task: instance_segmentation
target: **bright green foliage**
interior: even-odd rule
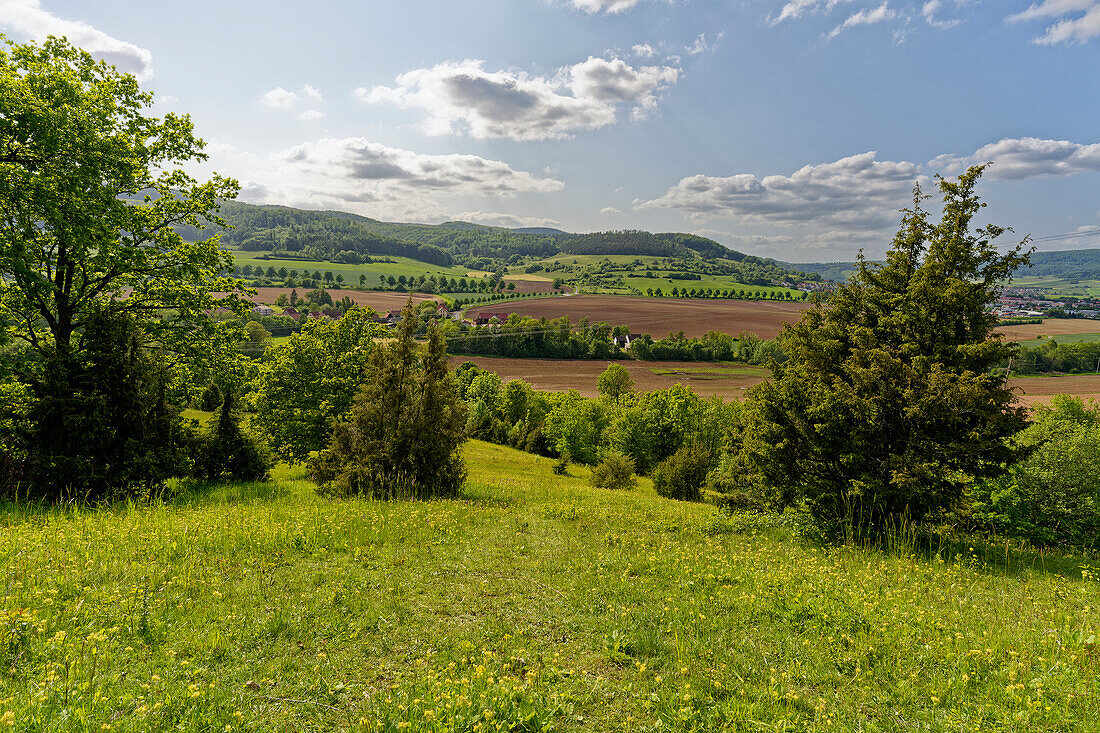
[[[634,382],[625,366],[610,363],[607,368],[597,379],[597,387],[600,397],[609,402],[615,402],[633,390]]]
[[[272,447],[281,458],[292,463],[303,463],[311,452],[321,450],[327,445],[333,422],[347,415],[357,392],[367,373],[370,356],[374,349],[374,339],[384,333],[383,328],[372,322],[369,311],[353,309],[336,322],[313,318],[305,323],[300,333],[293,334],[286,343],[267,349],[255,397],[255,424],[267,437]]]
[[[231,391],[224,394],[218,416],[209,433],[196,440],[193,475],[203,481],[263,481],[268,479],[272,461],[255,438],[241,429],[236,407],[236,396]]]
[[[702,443],[688,443],[660,463],[653,473],[654,488],[659,495],[669,498],[690,501],[698,501],[702,496],[701,491],[715,462],[716,455],[712,448]]]
[[[1013,441],[1026,451],[1026,458],[1014,463],[1005,475],[973,487],[968,512],[970,518],[1001,533],[1040,545],[1070,545],[1100,550],[1100,406],[1093,404],[1086,405],[1081,398],[1057,396],[1051,406],[1037,408],[1034,422],[1016,436]]]
[[[384,499],[406,498],[421,499],[458,495],[467,472],[458,450],[466,438],[464,405],[458,397],[448,367],[445,343],[434,322],[429,325],[427,346],[419,350],[414,339],[417,320],[411,303],[405,306],[396,338],[373,351],[365,383],[357,395],[349,418],[334,423],[330,445],[313,464],[315,478],[328,490],[343,495],[361,495]]]
[[[221,276],[232,267],[231,257],[218,248],[217,239],[185,243],[172,227],[221,222],[216,215],[219,198],[232,198],[239,189],[235,181],[217,176],[201,184],[177,166],[206,159],[202,141],[194,136],[190,117],[171,114],[159,119],[142,114],[153,102],[152,95],[141,91],[133,76],[121,73],[61,40],[50,38],[41,45],[12,43],[0,37],[0,201],[5,215],[0,223],[0,318],[11,337],[23,341],[42,356],[81,349],[78,334],[100,308],[127,314],[160,345],[178,352],[209,352],[223,333],[205,313],[222,305],[242,312],[247,307],[239,297],[216,298],[214,292],[235,290],[239,282]]]
[[[608,452],[603,457],[601,461],[591,469],[590,482],[595,488],[618,490],[632,489],[637,487],[637,480],[634,474],[634,463],[632,459],[617,452]]]
[[[941,222],[929,223],[918,189],[883,266],[860,261],[858,274],[824,303],[818,304],[780,338],[789,361],[775,367],[775,379],[752,390],[747,408],[744,449],[764,480],[790,500],[804,500],[820,520],[876,527],[894,516],[920,521],[954,507],[971,477],[998,473],[1012,452],[1004,440],[1024,426],[1024,415],[1002,377],[990,372],[1012,353],[1012,346],[993,336],[996,319],[988,310],[1002,282],[1026,260],[1018,247],[1002,256],[994,242],[1005,230],[992,224],[972,231],[972,220],[982,206],[973,190],[983,167],[974,167],[955,181],[939,180],[944,206]]]
[[[606,421],[605,409],[600,403],[583,397],[575,389],[565,393],[557,393],[550,396],[551,408],[544,421],[543,431],[549,444],[561,455],[568,453],[575,462],[591,465],[596,462],[602,434]]]

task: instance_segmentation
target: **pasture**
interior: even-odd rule
[[[200,487],[168,503],[134,503],[97,509],[0,507],[0,728],[12,731],[608,731],[886,731],[1093,730],[1100,715],[1097,570],[1081,559],[946,543],[918,553],[902,540],[890,551],[824,546],[799,534],[794,518],[721,514],[712,506],[659,499],[645,478],[630,492],[590,489],[584,467],[553,476],[550,460],[474,441],[465,450],[471,473],[463,500],[421,503],[319,498],[300,471],[282,469],[271,484]]]
[[[1006,339],[1010,341],[1031,342],[1043,338],[1056,338],[1069,335],[1074,336],[1080,334],[1095,334],[1100,328],[1100,321],[1089,319],[1056,319],[1048,318],[1039,323],[1000,326],[996,328],[996,332],[1004,334]]]

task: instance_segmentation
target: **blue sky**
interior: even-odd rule
[[[551,225],[573,231],[632,228],[702,233],[741,251],[795,261],[820,261],[883,253],[914,182],[961,171],[968,163],[994,161],[982,185],[987,219],[1038,236],[1100,230],[1100,0],[370,0],[366,2],[136,3],[60,0],[0,0],[0,30],[17,40],[61,34],[138,76],[157,96],[157,112],[189,112],[212,157],[206,168],[239,178],[245,201],[353,211],[386,220],[435,222],[457,219],[507,226]],[[1038,243],[1041,249],[1100,246],[1100,235]]]

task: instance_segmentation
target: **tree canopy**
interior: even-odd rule
[[[974,190],[984,168],[978,165],[954,180],[938,180],[944,209],[939,223],[931,223],[918,187],[912,209],[907,210],[884,265],[871,264],[861,258],[857,275],[826,302],[819,303],[795,326],[787,328],[780,340],[789,360],[774,367],[775,378],[751,391],[743,449],[768,484],[778,489],[780,501],[805,501],[819,519],[875,527],[892,518],[926,519],[954,506],[973,477],[999,473],[1011,453],[1005,439],[1025,425],[1025,417],[1006,384],[1006,377],[994,370],[1015,348],[992,333],[997,321],[988,306],[995,300],[1001,283],[1028,258],[1020,245],[1001,255],[994,242],[1007,230],[994,225],[973,229],[972,220],[983,205]]]
[[[16,44],[0,36],[0,260],[0,319],[8,334],[44,356],[52,351],[80,350],[79,334],[98,308],[129,315],[162,346],[181,348],[209,340],[216,326],[204,313],[219,306],[241,308],[236,297],[215,297],[216,292],[234,291],[239,283],[221,276],[232,268],[231,256],[218,248],[216,238],[184,243],[174,226],[221,222],[216,213],[219,199],[236,196],[237,182],[217,175],[199,183],[179,166],[206,159],[203,141],[195,136],[189,116],[168,113],[162,119],[147,114],[153,95],[141,91],[135,78],[52,36],[41,44]]]

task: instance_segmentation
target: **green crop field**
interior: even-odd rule
[[[590,489],[583,467],[555,477],[549,460],[474,441],[465,450],[471,472],[464,499],[424,503],[335,500],[318,496],[301,470],[281,469],[273,483],[196,488],[172,501],[61,509],[0,506],[0,731],[899,731],[1089,731],[1100,721],[1099,571],[1072,557],[1020,555],[1010,548],[934,548],[926,554],[817,545],[783,518],[721,514],[712,506],[659,499],[646,479],[632,492]]]
[[[1031,348],[1035,348],[1051,341],[1055,341],[1060,344],[1077,343],[1091,343],[1100,342],[1100,333],[1076,333],[1074,334],[1060,334],[1053,336],[1018,342],[1021,346],[1025,346]]]
[[[380,275],[399,277],[442,275],[452,278],[465,277],[470,270],[462,267],[443,267],[403,257],[389,257],[395,262],[389,263],[350,264],[284,259],[258,259],[257,253],[232,251],[235,265],[240,268],[249,265],[265,269],[272,266],[277,270],[284,267],[288,270],[309,271],[319,271],[323,274],[330,270],[334,275],[341,274],[349,285],[358,285],[360,275],[365,274],[367,278],[366,285],[375,286]]]
[[[1100,280],[1090,280],[1072,281],[1049,277],[1016,277],[1009,283],[1013,287],[1027,287],[1045,289],[1049,291],[1051,295],[1065,295],[1081,297],[1100,297]]]

